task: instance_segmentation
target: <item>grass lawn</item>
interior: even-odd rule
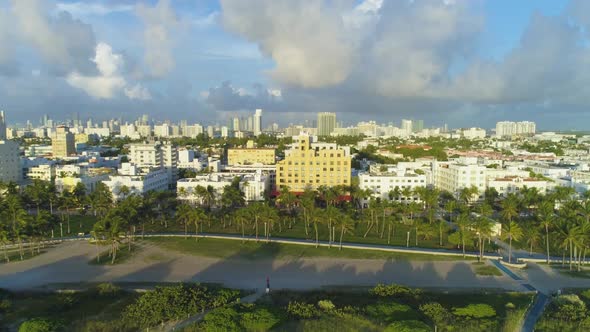
[[[486,263],[480,262],[475,262],[477,263],[473,263],[473,265],[476,265],[475,271],[477,275],[484,276],[502,276],[502,273],[497,267],[493,266],[484,264]]]
[[[70,217],[70,233],[67,232],[68,229],[67,216],[64,216],[64,222],[62,223],[63,231],[63,236],[74,236],[80,233],[88,234],[92,229],[97,220],[96,216],[90,215],[76,215],[72,214]],[[58,223],[53,226],[54,237],[59,237],[61,234],[60,224]]]
[[[243,243],[240,241],[216,239],[200,239],[197,241],[193,238],[163,238],[147,238],[143,240],[157,245],[165,249],[177,251],[183,253],[211,257],[253,260],[260,259],[312,257],[330,257],[360,259],[390,259],[423,260],[433,261],[438,260],[463,260],[462,256],[443,256],[420,254],[392,253],[387,252],[367,250],[345,249],[341,251],[336,247],[332,248],[285,244],[249,241]]]
[[[574,265],[572,270],[569,269],[569,264],[564,265],[563,267],[560,262],[560,264],[551,264],[550,266],[561,274],[569,277],[578,278],[590,279],[590,271],[586,268],[582,268],[581,271],[577,271],[576,265],[575,267]]]

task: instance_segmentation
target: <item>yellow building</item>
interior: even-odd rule
[[[275,149],[271,148],[255,148],[252,141],[248,141],[246,147],[247,148],[238,148],[228,149],[228,165],[232,166],[235,165],[249,165],[256,164],[271,165],[275,164],[276,160],[275,153]]]
[[[77,133],[79,134],[75,134],[75,142],[76,144],[81,143],[87,143],[89,142],[89,138],[88,134],[82,133]]]
[[[56,131],[52,138],[52,151],[53,157],[66,157],[76,154],[75,143],[75,138],[74,134],[70,132],[68,127],[62,126],[56,127]]]
[[[277,190],[282,186],[288,186],[292,192],[303,192],[307,187],[314,190],[323,185],[330,187],[341,185],[349,186],[351,182],[351,157],[348,149],[340,147],[332,143],[312,143],[309,135],[304,134],[298,136],[297,140],[292,146],[290,150],[285,151],[285,159],[277,163],[276,170],[276,184]]]

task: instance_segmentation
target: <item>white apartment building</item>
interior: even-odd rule
[[[140,168],[150,167],[155,168],[162,168],[167,171],[169,178],[169,184],[172,185],[176,182],[177,178],[178,156],[178,151],[176,147],[169,143],[154,142],[148,143],[130,144],[129,161]]]
[[[548,189],[548,182],[544,180],[535,179],[526,177],[510,176],[509,177],[497,178],[489,179],[488,184],[488,188],[494,188],[502,198],[511,193],[518,194],[524,187],[531,188],[536,188],[540,194],[545,194]]]
[[[261,134],[262,122],[262,109],[256,109],[253,118],[253,127],[252,129],[254,136],[258,136]],[[228,137],[227,136],[227,127],[226,130],[226,135],[224,136],[223,129],[222,127],[222,137]]]
[[[535,122],[526,121],[518,122],[504,121],[500,121],[502,122],[497,122],[496,127],[496,136],[501,137],[511,136],[516,135],[534,135],[536,131],[536,126]]]
[[[487,167],[473,163],[462,163],[461,160],[458,162],[434,162],[432,171],[434,184],[438,189],[448,191],[456,195],[462,188],[469,188],[473,186],[477,188],[481,196],[484,192],[486,188],[486,177]]]
[[[32,157],[45,156],[52,155],[53,150],[51,145],[44,145],[34,144],[25,148],[25,156]]]
[[[111,131],[110,128],[85,128],[84,131],[85,134],[90,135],[96,135],[102,137],[108,137],[111,135]]]
[[[203,132],[203,127],[198,124],[194,124],[196,125],[185,126],[187,127],[182,127],[182,135],[186,137],[195,138],[199,135],[204,133]]]
[[[29,168],[28,172],[27,173],[27,177],[31,179],[36,179],[46,181],[51,181],[52,178],[56,177],[56,165],[44,164],[42,165],[41,165]]]
[[[129,163],[123,163],[117,175],[109,176],[108,180],[102,182],[108,187],[112,194],[114,199],[118,200],[124,198],[121,188],[125,187],[129,189],[129,194],[142,195],[152,191],[164,191],[168,189],[169,185],[168,178],[168,174],[165,169],[157,168],[140,168]]]
[[[21,181],[22,175],[20,156],[19,144],[15,142],[11,141],[4,140],[0,140],[0,181],[5,182],[15,182],[17,183]]]
[[[270,176],[259,171],[253,174],[229,173],[214,173],[199,175],[195,178],[179,179],[177,185],[178,199],[187,200],[195,203],[199,202],[199,197],[195,194],[199,186],[206,188],[210,186],[215,189],[217,199],[221,198],[225,186],[230,186],[234,178],[239,177],[240,181],[239,186],[244,195],[245,201],[260,201],[264,200],[264,195],[265,191],[270,191],[271,182],[270,181]]]
[[[197,156],[196,151],[192,150],[188,150],[184,149],[178,151],[178,169],[189,169],[193,170],[198,171],[202,170],[206,162],[202,162]]]
[[[463,129],[461,132],[462,137],[466,138],[467,139],[482,139],[486,137],[486,131],[485,129],[472,127],[473,128]]]
[[[98,184],[108,178],[109,169],[91,169],[85,166],[75,165],[57,165],[55,169],[55,187],[58,192],[69,191],[73,190],[79,182],[85,186],[87,193],[93,192]]]
[[[378,173],[380,174],[362,173],[359,174],[359,187],[363,190],[371,190],[375,198],[379,197],[385,200],[389,200],[389,193],[396,190],[396,188],[401,192],[406,189],[412,190],[412,195],[408,197],[403,196],[395,197],[392,199],[403,202],[419,201],[419,197],[415,194],[415,189],[419,187],[424,187],[428,186],[427,176],[424,174],[418,174],[414,172],[403,172],[388,171]]]

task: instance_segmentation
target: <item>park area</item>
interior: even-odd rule
[[[533,298],[532,294],[505,292],[436,292],[390,284],[382,284],[372,287],[346,287],[305,291],[272,291],[266,295],[260,294],[255,301],[242,301],[238,299],[251,297],[251,291],[230,289],[214,284],[173,284],[159,285],[102,283],[93,285],[61,285],[70,291],[50,292],[17,292],[1,291],[0,296],[0,324],[9,330],[28,331],[105,331],[170,330],[178,326],[183,331],[349,331],[432,331],[436,325],[438,331],[513,331],[519,327]],[[137,288],[148,289],[138,293]]]

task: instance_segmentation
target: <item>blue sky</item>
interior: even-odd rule
[[[146,112],[159,120],[187,119],[191,122],[224,123],[230,117],[264,108],[265,126],[275,121],[283,125],[313,118],[318,111],[335,111],[345,125],[364,119],[398,123],[401,118],[425,119],[429,125],[473,126],[490,127],[498,120],[536,120],[545,129],[586,129],[589,123],[590,61],[586,31],[590,20],[590,7],[585,0],[349,0],[338,1],[324,0],[153,0],[147,1],[117,0],[0,0],[0,109],[4,109],[12,122],[35,121],[44,113],[59,120],[76,111],[83,117],[107,118],[121,116],[130,120]]]

